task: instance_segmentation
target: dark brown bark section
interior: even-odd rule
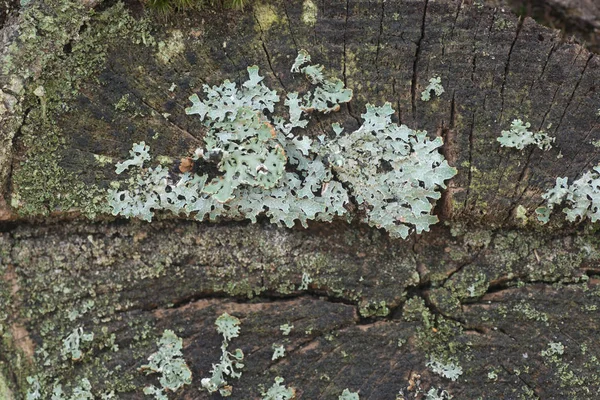
[[[510,5],[514,11],[520,15],[532,17],[541,24],[551,27],[555,29],[560,29],[565,35],[574,36],[579,43],[597,54],[600,50],[600,7],[598,3],[593,0],[541,0],[511,1],[509,0],[505,2],[498,2],[490,1],[490,3],[504,3]]]
[[[417,392],[408,382],[418,373],[422,388],[443,387],[457,398],[518,398],[531,392],[543,399],[585,398],[600,389],[597,377],[597,308],[599,303],[597,238],[575,233],[556,239],[513,231],[439,230],[415,243],[390,241],[378,235],[357,234],[355,229],[296,231],[244,225],[205,226],[188,223],[156,223],[148,230],[132,224],[20,227],[2,236],[3,268],[20,289],[12,295],[12,308],[6,324],[22,334],[14,344],[30,354],[43,347],[48,354],[37,356],[48,386],[59,376],[67,388],[87,376],[96,393],[114,389],[122,399],[142,399],[141,388],[157,382],[155,377],[145,375],[138,369],[145,364],[163,330],[170,329],[184,339],[184,357],[193,372],[193,384],[171,398],[202,399],[213,398],[198,390],[201,378],[208,376],[212,363],[219,361],[221,336],[215,331],[214,320],[225,311],[242,320],[240,337],[233,340],[230,348],[241,348],[246,356],[242,379],[231,379],[235,399],[259,398],[259,385],[270,386],[275,376],[281,376],[305,399],[336,399],[345,387],[360,392],[362,398],[393,399],[401,389],[412,400]],[[61,357],[64,338],[79,326],[96,335],[91,345],[81,344],[85,357],[77,363]],[[433,354],[450,356],[464,371],[456,383],[432,373],[425,364]],[[554,357],[541,355],[554,342],[565,346],[564,354]],[[272,361],[273,345],[285,345],[287,357]],[[386,317],[374,317],[376,309],[364,305],[381,303],[390,310]],[[305,289],[300,289],[303,271],[314,279]],[[287,323],[294,326],[290,335],[285,337],[278,327]],[[401,276],[419,271],[418,282]],[[12,352],[3,356],[5,361],[16,361]],[[13,369],[16,378],[28,369]],[[84,305],[91,300],[94,304],[86,311]]]

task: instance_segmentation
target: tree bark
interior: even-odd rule
[[[165,20],[148,14],[137,4],[89,3],[50,0],[30,3],[3,23],[0,119],[0,181],[2,185],[0,255],[0,398],[22,399],[40,383],[41,398],[48,398],[59,382],[68,396],[87,378],[95,398],[142,399],[144,386],[160,386],[158,375],[142,371],[165,329],[183,338],[183,356],[192,373],[192,382],[168,398],[197,399],[218,398],[201,390],[201,381],[219,360],[222,340],[213,323],[224,311],[241,319],[240,337],[232,339],[229,350],[240,347],[245,355],[241,379],[230,378],[234,399],[259,399],[280,375],[301,399],[337,399],[346,387],[363,399],[420,399],[429,391],[445,390],[456,399],[498,398],[593,399],[600,389],[598,371],[599,242],[591,223],[567,224],[558,210],[548,226],[537,224],[534,211],[558,176],[575,178],[598,163],[600,62],[597,55],[528,18],[521,19],[502,9],[460,1],[259,1],[241,11],[203,10],[176,14]],[[339,111],[312,121],[307,134],[317,137],[334,122],[356,130],[366,103],[393,103],[396,121],[444,138],[443,154],[458,171],[435,209],[441,222],[429,232],[400,241],[358,222],[313,223],[307,228],[284,229],[262,222],[231,221],[199,223],[164,215],[150,224],[107,217],[105,191],[116,178],[114,162],[125,159],[133,142],[148,142],[155,155],[171,161],[192,153],[202,142],[205,127],[184,113],[190,95],[226,79],[243,82],[247,65],[258,65],[268,85],[283,95],[305,85],[289,69],[299,49],[307,49],[315,60],[355,91],[353,100]],[[495,139],[518,118],[556,138],[551,151],[503,149]],[[64,340],[79,328],[95,337],[80,344],[82,358],[70,356]],[[428,102],[420,101],[420,93],[434,76],[440,76],[446,93]],[[462,372],[454,382],[435,372],[435,359]],[[273,361],[273,345],[286,348],[286,356]],[[279,328],[286,323],[294,327],[286,337]]]

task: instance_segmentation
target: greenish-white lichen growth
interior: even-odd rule
[[[73,388],[72,393],[70,397],[65,397],[61,384],[56,384],[53,388],[51,400],[94,400],[95,398],[92,392],[92,386],[90,382],[87,378],[83,378],[79,383],[79,385]],[[110,399],[115,397],[110,397],[110,394],[104,394],[101,399]]]
[[[454,362],[443,362],[433,357],[432,356],[426,364],[433,372],[445,378],[455,381],[461,376],[463,372],[462,367]]]
[[[29,383],[29,387],[26,393],[26,400],[37,400],[42,398],[41,390],[42,391],[41,385],[37,376],[29,376],[26,378],[28,385]]]
[[[225,313],[218,317],[215,323],[217,327],[217,331],[223,336],[223,340],[221,348],[222,354],[219,363],[213,364],[210,378],[203,378],[201,381],[201,386],[210,393],[214,393],[218,391],[223,397],[230,396],[232,392],[232,388],[226,380],[227,376],[234,378],[238,378],[242,375],[241,371],[235,371],[244,368],[242,361],[244,357],[243,353],[241,349],[237,349],[232,353],[228,351],[228,346],[231,339],[239,336],[239,331],[240,319]]]
[[[286,336],[288,336],[291,332],[291,331],[294,327],[293,323],[292,325],[291,325],[287,323],[280,325],[279,329],[281,330],[283,335]]]
[[[550,150],[555,139],[542,131],[535,133],[528,130],[532,125],[528,122],[524,124],[522,120],[516,119],[511,122],[511,126],[509,130],[505,130],[501,132],[501,136],[496,139],[503,147],[515,148],[521,150],[530,145],[534,145],[544,151]]]
[[[313,280],[307,272],[303,272],[301,280],[301,284],[298,286],[298,290],[308,290],[309,285],[313,282]]]
[[[317,18],[317,7],[312,0],[304,0],[303,5],[302,20],[306,25],[314,26],[316,22]]]
[[[359,394],[356,392],[351,392],[348,388],[344,389],[342,393],[338,398],[338,400],[360,400]]]
[[[550,342],[547,349],[542,351],[541,355],[545,357],[551,357],[556,356],[554,355],[560,356],[564,354],[564,350],[565,348],[563,344],[559,342]]]
[[[588,217],[592,222],[596,222],[600,217],[600,163],[590,171],[586,171],[581,177],[569,185],[567,177],[558,177],[554,187],[542,195],[542,198],[546,200],[546,205],[535,210],[538,218],[543,223],[548,222],[551,213],[555,207],[561,204],[565,204],[563,211],[568,221],[573,222],[578,219],[582,220]]]
[[[284,385],[282,385],[284,379],[280,377],[276,377],[273,385],[265,392],[264,391],[261,393],[262,397],[262,400],[292,400],[295,396],[295,390],[292,388],[288,388]]]
[[[155,373],[160,373],[159,381],[162,388],[158,388],[153,385],[144,388],[144,393],[153,395],[157,400],[166,400],[167,397],[164,391],[168,391],[175,392],[185,385],[191,384],[192,374],[183,357],[182,351],[182,339],[176,336],[174,332],[166,329],[158,343],[158,350],[147,358],[149,363],[140,368],[148,374]]]
[[[283,345],[279,345],[273,344],[273,354],[271,360],[277,360],[277,359],[285,357],[285,348]]]
[[[417,234],[429,230],[429,226],[438,222],[437,216],[432,215],[433,201],[441,197],[439,189],[446,187],[444,182],[454,176],[457,171],[450,166],[438,150],[443,143],[440,137],[430,141],[425,131],[414,131],[404,125],[397,125],[391,121],[391,116],[394,112],[389,102],[380,107],[367,104],[367,112],[362,115],[364,121],[359,129],[348,135],[343,135],[338,130],[335,137],[327,146],[330,161],[340,180],[349,186],[359,206],[366,211],[364,219],[369,225],[386,229],[392,236],[406,238],[413,227]]]
[[[438,97],[442,95],[445,91],[441,83],[441,77],[437,76],[439,77],[430,78],[429,83],[425,89],[421,93],[421,100],[425,102],[431,100],[431,91]]]
[[[425,400],[449,400],[453,398],[447,391],[440,388],[440,389],[433,387],[428,390],[425,396]]]
[[[77,361],[81,359],[83,355],[82,351],[81,346],[83,342],[91,342],[94,338],[94,333],[84,333],[83,328],[79,327],[72,331],[63,341],[63,346],[61,352],[65,358],[70,357],[73,361]]]
[[[126,190],[109,189],[109,201],[113,214],[151,220],[156,210],[168,210],[178,214],[194,215],[197,220],[214,219],[220,216],[235,219],[247,218],[254,222],[263,213],[274,223],[291,227],[298,221],[306,228],[307,220],[330,221],[335,217],[346,216],[350,195],[356,199],[364,221],[373,226],[386,229],[392,236],[406,238],[411,230],[420,233],[439,220],[432,213],[434,201],[440,198],[445,182],[457,173],[438,151],[442,144],[441,137],[431,141],[425,133],[392,123],[391,116],[394,111],[388,103],[381,107],[368,104],[362,127],[346,135],[339,124],[333,124],[329,135],[320,135],[317,140],[298,134],[298,130],[306,127],[314,111],[325,113],[337,111],[352,98],[352,92],[338,79],[325,77],[322,65],[312,64],[310,55],[301,49],[290,71],[303,74],[316,87],[302,96],[295,92],[289,93],[284,103],[288,110],[288,119],[273,115],[279,96],[264,85],[256,67],[248,67],[249,79],[240,86],[227,80],[220,86],[204,86],[206,97],[202,101],[198,95],[191,96],[192,106],[186,109],[187,114],[198,115],[208,129],[203,146],[195,151],[193,162],[199,173],[187,172],[175,180],[164,167],[142,169],[148,155],[144,143],[134,144],[130,160],[117,164],[117,174],[131,167],[137,167]],[[209,173],[211,166],[216,166],[218,173]]]

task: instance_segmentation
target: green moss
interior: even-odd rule
[[[457,322],[448,319],[439,314],[433,314],[430,309],[426,306],[424,300],[419,297],[412,297],[404,304],[403,311],[403,316],[406,322],[418,322],[415,338],[417,347],[425,353],[439,360],[446,360],[457,359],[462,353],[466,351],[466,347],[457,340],[463,331],[462,326]]]
[[[249,2],[249,0],[149,0],[143,4],[153,12],[163,17],[173,16],[173,12],[186,12],[192,10],[204,8],[223,9],[235,9],[239,10],[244,8]]]
[[[269,30],[273,24],[279,23],[279,18],[272,6],[268,4],[260,3],[261,4],[256,4],[253,8],[255,18],[258,22],[257,30],[265,32]]]
[[[66,211],[76,208],[87,217],[93,218],[99,213],[107,211],[104,191],[94,185],[88,185],[82,182],[76,174],[67,172],[60,165],[60,151],[65,144],[65,139],[58,133],[60,129],[46,121],[40,121],[36,124],[27,125],[22,128],[24,143],[27,147],[29,156],[17,169],[13,177],[15,188],[12,194],[11,205],[16,208],[21,215],[47,215],[57,210]],[[44,129],[45,135],[38,135],[34,133],[40,128]]]
[[[0,366],[0,398],[4,400],[14,400],[14,397],[8,385],[8,383],[5,377],[4,378],[4,373],[5,367],[4,369],[1,363]]]
[[[30,110],[21,129],[20,143],[26,150],[23,162],[15,168],[13,179],[14,184],[11,203],[21,215],[47,215],[56,211],[68,211],[75,208],[90,218],[106,211],[104,189],[97,187],[93,182],[83,183],[78,173],[67,171],[63,165],[72,163],[63,156],[63,150],[68,147],[68,141],[58,122],[63,114],[69,110],[69,101],[75,97],[81,84],[98,73],[105,60],[109,45],[124,39],[137,43],[154,43],[145,21],[134,21],[121,2],[99,13],[84,8],[80,2],[65,0],[27,8],[23,17],[22,33],[16,49],[12,49],[11,61],[4,65],[5,70],[31,78],[38,82],[25,88],[25,105]],[[68,43],[70,47],[69,56],[64,56],[56,49],[50,50],[49,46],[57,47]],[[87,29],[78,32],[85,22]],[[44,88],[42,98],[40,89]]]
[[[366,318],[371,317],[384,317],[388,315],[390,311],[386,304],[384,300],[378,302],[374,301],[363,302],[359,307],[359,313],[361,316]]]
[[[166,40],[158,42],[158,50],[156,55],[159,61],[165,64],[169,63],[174,57],[178,56],[183,53],[185,49],[185,45],[183,41],[183,33],[179,30],[173,30],[170,35]]]
[[[302,21],[306,24],[310,26],[315,26],[317,19],[317,8],[312,0],[304,0],[303,4]]]

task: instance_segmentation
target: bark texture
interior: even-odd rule
[[[30,3],[3,25],[0,124],[0,176],[2,187],[0,257],[0,397],[22,399],[40,383],[41,398],[48,398],[59,382],[68,395],[87,378],[95,398],[142,399],[145,386],[159,385],[158,375],[141,372],[163,331],[171,328],[184,342],[183,354],[194,381],[168,398],[214,399],[199,387],[219,358],[221,341],[213,322],[225,311],[241,319],[241,333],[229,346],[243,349],[245,365],[241,379],[229,379],[235,399],[257,399],[281,375],[302,399],[337,399],[345,388],[360,392],[360,399],[415,399],[442,387],[457,399],[594,399],[600,388],[600,357],[598,353],[600,246],[593,225],[567,225],[558,211],[549,226],[538,226],[532,214],[557,176],[576,177],[598,163],[600,92],[600,58],[550,29],[496,8],[459,1],[261,1],[242,11],[219,12],[212,10],[184,13],[164,21],[146,16],[137,4],[89,3],[52,0]],[[310,224],[309,229],[281,229],[265,223],[226,222],[214,224],[185,221],[167,217],[149,224],[107,218],[104,191],[116,178],[113,163],[126,158],[132,143],[144,140],[156,154],[172,160],[191,153],[201,142],[204,127],[184,113],[188,96],[225,79],[242,81],[247,65],[259,65],[267,83],[282,95],[305,84],[288,71],[299,49],[304,49],[355,92],[353,101],[337,113],[314,120],[308,130],[315,138],[336,121],[350,129],[357,128],[366,103],[393,102],[397,121],[444,138],[444,155],[459,170],[435,211],[442,221],[428,233],[402,241],[357,223]],[[517,117],[557,138],[551,151],[502,149],[496,139]],[[65,351],[65,339],[79,328],[95,337],[79,345],[84,355],[76,361]],[[445,94],[428,102],[420,101],[420,93],[433,76],[441,76]],[[434,360],[462,371],[456,382],[441,376],[425,364]],[[272,361],[273,345],[284,345],[287,356]],[[294,325],[288,337],[279,329],[282,324]]]

